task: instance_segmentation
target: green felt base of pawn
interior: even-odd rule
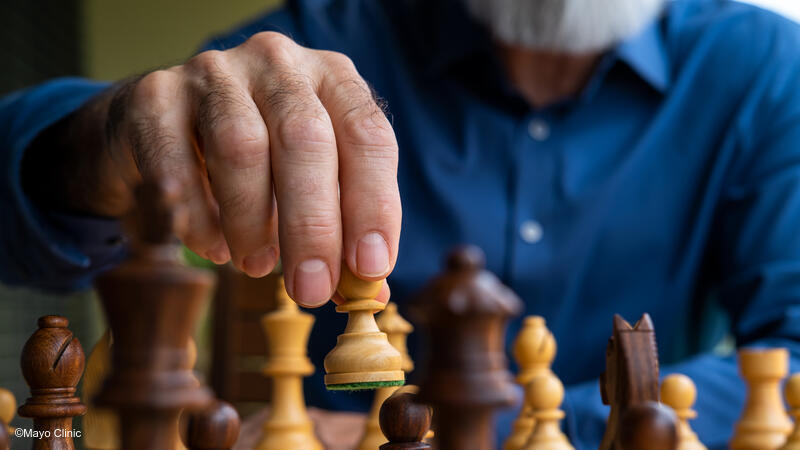
[[[356,383],[350,383],[326,385],[326,389],[334,391],[348,391],[371,390],[388,387],[392,387],[404,385],[404,380],[397,380],[395,381],[379,381]]]

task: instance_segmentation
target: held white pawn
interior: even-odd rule
[[[696,418],[697,414],[692,408],[696,399],[696,388],[692,380],[687,376],[680,374],[673,374],[664,378],[661,385],[660,393],[661,401],[668,406],[673,409],[679,420],[677,429],[678,441],[678,445],[676,450],[706,450],[706,448],[699,440],[689,424],[689,420]]]
[[[556,340],[546,326],[545,319],[540,316],[529,316],[524,319],[522,327],[514,342],[513,355],[520,369],[516,382],[524,389],[532,378],[541,374],[551,373],[551,366],[556,354]],[[533,430],[535,421],[531,415],[531,410],[527,400],[524,400],[519,416],[514,422],[511,435],[504,444],[504,450],[519,450],[523,448]]]
[[[560,380],[552,373],[545,373],[533,377],[526,387],[526,400],[531,409],[531,415],[535,422],[533,431],[524,447],[524,450],[574,450],[567,438],[561,430],[560,423],[565,414],[560,408],[564,398],[564,387]]]
[[[790,414],[793,416],[795,423],[794,429],[788,438],[786,443],[782,448],[782,450],[800,450],[800,372],[792,375],[786,383],[784,390],[785,398],[790,408]]]

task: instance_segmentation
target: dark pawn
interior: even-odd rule
[[[0,450],[9,450],[10,442],[10,438],[6,424],[0,421]]]
[[[389,442],[380,446],[380,450],[424,450],[431,449],[430,445],[422,441],[430,428],[432,416],[432,410],[429,406],[421,404],[415,402],[417,394],[403,387],[383,402],[380,410],[379,421],[381,430]]]
[[[191,413],[184,413],[181,420],[185,423],[185,435],[183,440],[188,450],[230,450],[238,439],[240,427],[240,419],[236,410],[228,403],[220,400],[207,410]]]
[[[494,448],[493,414],[496,409],[512,406],[519,394],[509,371],[504,349],[507,320],[521,311],[522,304],[516,295],[492,274],[484,269],[484,254],[478,247],[462,247],[449,254],[444,272],[429,282],[415,303],[417,320],[426,334],[429,342],[427,363],[420,387],[419,401],[432,405],[436,447],[441,450],[486,450]]]
[[[84,414],[87,409],[75,395],[76,387],[83,373],[85,362],[85,356],[79,341],[67,327],[69,322],[66,318],[55,316],[43,316],[38,321],[38,328],[29,339],[22,350],[21,361],[22,372],[31,392],[31,396],[18,410],[20,416],[33,418],[34,431],[45,432],[47,437],[33,440],[33,450],[74,450],[72,418]]]
[[[677,417],[671,409],[656,402],[646,402],[630,407],[623,416],[619,434],[622,450],[675,450],[677,446]]]

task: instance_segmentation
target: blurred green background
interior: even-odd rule
[[[0,59],[5,63],[0,75],[0,95],[59,76],[83,76],[104,80],[114,80],[162,66],[177,64],[193,54],[209,37],[226,31],[278,5],[277,0],[175,0],[164,1],[150,0],[126,1],[92,0],[35,0],[23,2],[0,2],[0,42],[11,43],[0,50]],[[82,343],[87,356],[104,329],[98,304],[92,292],[58,295],[0,285],[0,386],[12,390],[20,404],[28,397],[28,391],[19,368],[20,352],[25,342],[36,327],[36,318],[46,314],[58,314],[70,318],[70,327]],[[14,439],[12,449],[30,448],[31,443],[21,439]],[[30,427],[30,421],[16,417],[12,423],[16,427]],[[205,346],[201,335],[197,346],[202,350]],[[204,364],[206,355],[201,354],[199,363]],[[81,438],[75,442],[80,448]]]

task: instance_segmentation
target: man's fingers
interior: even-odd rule
[[[318,306],[328,301],[333,293],[334,282],[338,279],[341,254],[341,222],[338,195],[338,167],[336,143],[330,120],[307,77],[290,71],[274,68],[260,84],[253,84],[253,94],[270,131],[271,162],[279,214],[279,233],[287,290],[294,300],[304,306]]]
[[[269,164],[269,138],[266,126],[246,86],[241,81],[244,77],[236,76],[238,68],[231,64],[223,52],[204,52],[186,63],[190,71],[203,75],[192,80],[194,117],[205,158],[212,192],[219,206],[222,229],[231,251],[233,263],[250,276],[259,277],[268,274],[278,262],[277,231],[274,227],[272,183]]]
[[[197,253],[217,263],[223,263],[229,259],[228,250],[220,229],[215,206],[203,184],[202,168],[195,149],[186,94],[182,88],[180,76],[175,70],[153,72],[139,80],[130,95],[126,124],[126,129],[122,131],[139,174],[144,178],[154,177],[159,178],[169,177],[175,179],[181,186],[183,201],[187,206],[191,225],[184,236],[179,236],[187,246]]]
[[[352,63],[346,56],[336,53],[320,52],[326,70],[319,88],[320,97],[330,115],[335,133],[339,153],[340,195],[344,241],[343,246],[345,259],[353,272],[366,279],[378,279],[386,277],[393,267],[396,259],[401,223],[401,206],[397,178],[398,145],[393,130],[383,111],[374,99],[370,89],[356,71]]]

